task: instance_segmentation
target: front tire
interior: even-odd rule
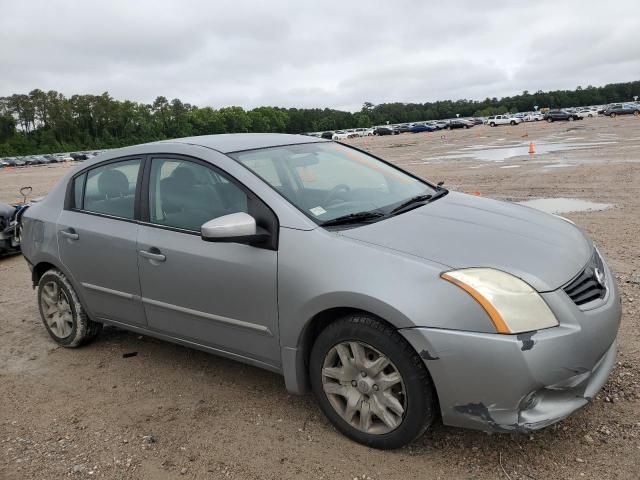
[[[553,118],[552,119],[551,117],[547,119],[548,124],[549,123],[552,123],[554,121]]]
[[[431,378],[421,358],[397,331],[374,317],[363,314],[353,314],[345,317],[331,324],[320,333],[313,346],[310,358],[310,374],[312,388],[323,412],[337,429],[349,438],[373,448],[387,449],[400,448],[421,436],[431,424],[435,415],[435,396]]]
[[[51,269],[43,274],[38,283],[37,297],[41,318],[48,333],[55,342],[64,347],[74,348],[91,341],[102,331],[102,324],[89,319],[81,304],[77,295],[71,284],[63,273],[56,269]]]
[[[612,112],[610,115],[611,118],[614,118],[618,115],[614,112]]]

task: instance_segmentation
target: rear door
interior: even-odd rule
[[[125,158],[99,164],[76,175],[72,181],[66,204],[57,221],[58,246],[61,260],[80,290],[90,312],[97,318],[133,325],[145,325],[146,321],[140,298],[140,289],[138,274],[136,241],[138,226],[135,222],[139,180],[142,169],[142,158]]]

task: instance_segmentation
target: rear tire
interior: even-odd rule
[[[364,314],[352,314],[332,323],[321,332],[312,348],[309,368],[312,388],[322,411],[336,428],[346,436],[362,444],[379,449],[393,449],[406,445],[421,436],[431,424],[435,416],[436,397],[430,376],[422,360],[408,343],[396,330],[374,317]]]
[[[515,121],[511,121],[510,124],[512,126],[516,125],[516,122]]]
[[[554,121],[553,118],[552,119],[551,117],[547,119],[548,124],[549,123],[552,123]]]
[[[640,115],[640,111],[636,110],[635,112],[634,110],[634,116],[638,117]]]
[[[569,116],[568,121],[572,122],[573,121],[575,120],[573,116]]]
[[[38,283],[37,297],[41,318],[48,333],[55,342],[64,347],[75,348],[91,341],[101,332],[103,324],[90,320],[85,312],[73,287],[64,274],[59,269],[51,269],[44,273]]]
[[[492,121],[489,125],[491,126],[489,127],[494,127],[497,125],[493,122]]]
[[[614,118],[618,115],[614,112],[612,112],[610,115],[611,118]]]

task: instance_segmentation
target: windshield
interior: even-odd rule
[[[422,195],[433,195],[436,191],[433,187],[365,153],[331,142],[322,142],[278,147],[234,153],[230,155],[259,176],[304,213],[319,224],[347,215],[365,212],[377,212],[387,215],[396,207],[414,197]]]

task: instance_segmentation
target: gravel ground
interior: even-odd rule
[[[496,128],[482,126],[452,132],[358,139],[350,141],[433,181],[444,180],[449,188],[512,201],[546,197],[571,197],[612,204],[606,211],[565,214],[595,239],[617,276],[624,302],[618,362],[607,384],[591,405],[559,424],[530,435],[514,434],[492,435],[435,425],[424,437],[405,448],[389,452],[376,451],[354,443],[337,433],[321,415],[312,397],[288,396],[281,376],[168,343],[110,328],[93,344],[73,351],[57,347],[48,337],[40,321],[27,267],[20,255],[0,259],[0,312],[0,479],[99,478],[120,479],[211,478],[258,479],[314,478],[363,479],[496,479],[638,479],[640,468],[640,175],[640,120],[635,118],[600,118],[570,123],[538,124]],[[0,201],[17,201],[19,185],[33,185],[35,195],[43,195],[68,167],[61,165],[0,171]],[[512,146],[519,156],[501,161],[497,152],[483,152],[495,160],[474,160],[468,147]],[[527,155],[530,140],[542,151],[546,142],[591,143],[573,150]],[[130,351],[138,355],[123,358]]]

